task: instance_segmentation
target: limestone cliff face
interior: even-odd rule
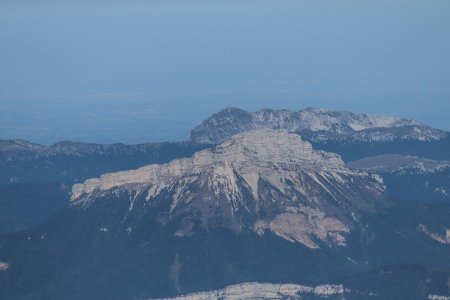
[[[310,143],[302,140],[298,135],[269,129],[259,129],[236,135],[214,148],[198,152],[189,158],[175,160],[167,164],[145,166],[135,170],[107,174],[73,186],[72,205],[85,208],[94,202],[106,197],[117,197],[118,193],[127,193],[129,205],[128,219],[134,214],[143,214],[150,209],[152,202],[163,202],[167,204],[167,211],[162,212],[165,224],[176,218],[183,218],[180,227],[174,232],[175,236],[191,235],[196,224],[205,229],[216,226],[231,228],[237,232],[252,231],[262,235],[269,231],[287,240],[302,244],[312,249],[320,248],[321,244],[342,246],[346,246],[346,236],[358,222],[360,212],[374,211],[378,205],[382,205],[384,197],[384,185],[379,176],[348,169],[338,155],[314,150]]]

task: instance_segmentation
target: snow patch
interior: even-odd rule
[[[0,261],[0,271],[4,271],[8,270],[9,266],[9,264],[5,262]]]

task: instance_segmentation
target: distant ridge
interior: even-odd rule
[[[378,142],[389,141],[435,141],[447,137],[448,133],[422,124],[415,120],[367,114],[357,114],[346,111],[336,111],[320,108],[308,108],[298,111],[265,109],[255,112],[250,112],[237,108],[227,108],[215,113],[190,131],[190,140],[201,143],[218,144],[235,134],[248,130],[261,128],[282,129],[299,134],[311,141],[341,141],[345,140]]]

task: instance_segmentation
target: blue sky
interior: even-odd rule
[[[108,143],[121,141],[127,143],[185,139],[190,128],[222,107],[235,106],[256,111],[264,107],[298,109],[314,106],[416,118],[435,127],[450,130],[450,2],[446,0],[411,1],[317,0],[227,0],[192,1],[188,0],[104,1],[2,0],[0,4],[0,138],[21,138],[47,144],[60,140],[77,140]]]

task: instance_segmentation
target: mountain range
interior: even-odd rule
[[[267,110],[251,113],[236,109],[226,109],[212,116],[193,129],[188,142],[133,145],[103,145],[66,142],[47,147],[20,140],[0,142],[0,167],[3,175],[0,187],[0,205],[15,213],[35,202],[44,204],[28,212],[39,216],[33,222],[4,226],[0,241],[0,299],[154,299],[159,298],[194,299],[367,299],[447,299],[450,294],[450,229],[449,166],[444,157],[450,153],[448,133],[422,125],[417,121],[308,108],[298,112]],[[3,219],[13,224],[14,214],[4,214]]]

